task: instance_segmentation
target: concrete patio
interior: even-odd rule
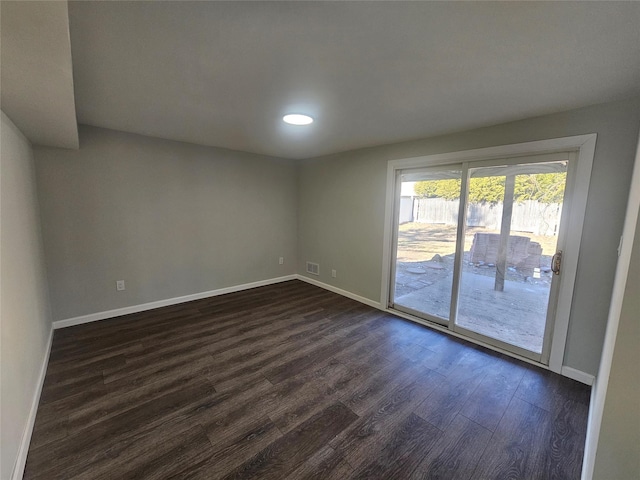
[[[540,354],[542,347],[551,278],[551,273],[543,271],[539,278],[525,277],[511,267],[506,278],[504,292],[499,292],[494,290],[495,267],[488,266],[474,266],[465,261],[461,283],[457,322],[460,326]],[[453,276],[453,255],[440,257],[440,261],[397,262],[395,303],[419,311],[443,318],[449,318],[451,288]]]

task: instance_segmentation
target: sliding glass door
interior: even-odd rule
[[[393,299],[394,307],[400,310],[417,315],[442,324],[448,324],[451,317],[454,271],[459,229],[460,197],[462,173],[462,165],[450,167],[409,171],[399,174],[399,186],[400,194],[396,234],[396,255]]]
[[[390,304],[392,308],[441,325],[464,335],[544,363],[548,360],[548,342],[553,326],[562,252],[559,246],[569,153],[497,160],[397,171],[395,229]]]

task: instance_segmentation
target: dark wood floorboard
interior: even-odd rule
[[[590,389],[582,384],[385,313],[300,281],[292,281],[68,328],[56,331],[27,461],[24,479],[314,479],[579,479],[584,446]]]
[[[286,477],[286,480],[309,480],[313,479],[320,480],[341,480],[345,478],[351,478],[353,474],[353,470],[343,456],[328,446],[325,446],[307,460],[290,475]]]
[[[363,460],[351,477],[363,480],[372,478],[399,479],[407,479],[416,467],[417,460],[424,457],[442,437],[441,431],[431,424],[412,413],[403,420],[391,428],[393,433],[388,441],[384,443],[381,449],[377,449],[375,456],[371,455],[363,456]]]
[[[422,456],[416,459],[417,463],[410,476],[404,477],[413,480],[421,479],[468,478],[472,475],[491,439],[492,435],[490,431],[461,415],[456,416],[440,438],[437,444]]]

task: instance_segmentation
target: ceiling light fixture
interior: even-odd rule
[[[307,115],[301,114],[288,114],[283,117],[283,121],[289,124],[294,125],[306,125],[311,124],[314,120],[313,118]]]

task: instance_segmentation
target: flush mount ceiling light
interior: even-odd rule
[[[313,123],[313,118],[307,115],[301,114],[288,114],[283,117],[283,122],[293,125],[307,125]]]

